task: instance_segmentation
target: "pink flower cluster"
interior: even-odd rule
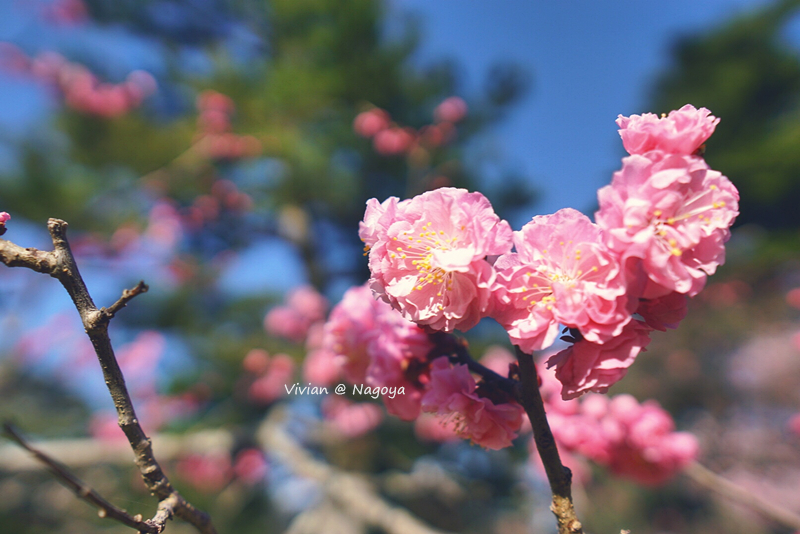
[[[446,99],[437,106],[434,111],[435,122],[422,127],[418,130],[408,127],[404,127],[392,122],[389,113],[382,109],[375,107],[365,111],[356,116],[353,123],[354,131],[360,136],[373,139],[373,148],[379,155],[390,156],[407,154],[413,151],[415,147],[434,148],[445,144],[455,137],[455,124],[463,120],[467,114],[467,106],[463,99],[453,96]]]
[[[632,155],[623,159],[623,168],[614,175],[612,183],[600,190],[596,223],[573,209],[563,209],[554,214],[537,216],[515,233],[496,216],[484,195],[451,188],[438,189],[401,202],[393,196],[382,203],[370,199],[359,233],[369,253],[370,285],[374,292],[409,319],[429,330],[469,329],[484,317],[493,317],[506,329],[512,342],[528,353],[552,345],[563,327],[569,328],[572,346],[549,359],[563,385],[563,398],[573,398],[588,391],[603,392],[623,377],[639,352],[648,345],[650,331],[676,327],[686,314],[688,298],[696,295],[723,260],[730,227],[738,213],[738,192],[727,178],[709,168],[697,152],[719,122],[706,109],[688,105],[660,119],[651,114],[617,119],[624,144]]]
[[[301,286],[289,292],[285,300],[285,304],[274,307],[265,315],[264,324],[267,333],[272,335],[285,338],[299,343],[305,340],[312,325],[324,321],[328,305],[327,299],[310,286]]]
[[[428,354],[433,348],[433,344],[421,328],[405,319],[383,302],[375,300],[369,288],[365,286],[348,289],[339,305],[333,309],[325,326],[324,348],[335,354],[346,380],[353,384],[364,384],[373,387],[403,388],[403,394],[396,394],[394,398],[384,395],[382,399],[388,412],[404,420],[413,420],[419,415],[424,387],[427,382]]]
[[[461,364],[452,365],[445,356],[432,361],[429,388],[421,401],[424,411],[436,414],[444,418],[445,422],[451,421],[456,433],[486,448],[496,450],[510,446],[522,424],[524,411],[520,405],[507,399],[502,402],[495,403],[492,399],[478,395],[476,382],[465,365]]]
[[[577,413],[551,420],[553,433],[559,446],[571,453],[577,453],[609,468],[613,473],[647,485],[657,485],[665,483],[697,457],[699,448],[696,438],[690,433],[676,432],[672,418],[653,400],[640,404],[631,395],[621,395],[611,398],[596,394],[589,394],[581,400]]]
[[[151,74],[140,70],[131,72],[123,83],[115,84],[101,82],[83,65],[68,61],[56,52],[44,52],[32,59],[14,45],[5,43],[0,50],[0,65],[19,73],[31,76],[55,87],[59,90],[68,106],[80,112],[110,118],[122,116],[140,105],[146,97],[155,92],[157,86],[156,81]]]
[[[195,143],[194,148],[206,157],[219,160],[235,160],[243,158],[254,157],[260,154],[262,150],[261,142],[256,138],[249,135],[241,136],[232,132],[231,117],[235,111],[235,105],[232,99],[226,95],[212,90],[203,91],[198,97],[196,104],[200,113],[197,122],[199,132],[195,137]]]
[[[271,356],[268,352],[262,349],[251,349],[245,357],[242,364],[244,370],[252,377],[247,390],[249,399],[257,404],[266,405],[271,403],[286,395],[286,385],[293,382],[295,371],[295,363],[289,355],[280,353]]]

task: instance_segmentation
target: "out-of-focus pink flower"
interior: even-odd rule
[[[787,292],[786,297],[786,303],[795,308],[800,309],[800,287],[796,287],[798,288],[794,288]],[[0,218],[2,215],[0,213]]]
[[[261,404],[269,404],[281,397],[287,394],[286,386],[293,382],[295,370],[295,365],[291,357],[285,354],[276,354],[271,359],[266,373],[253,382],[248,390],[249,398],[254,402]]]
[[[562,465],[570,469],[573,483],[577,483],[583,485],[587,484],[591,479],[592,475],[591,469],[587,461],[582,457],[571,452],[571,451],[559,446],[559,455]],[[537,473],[544,479],[546,479],[546,472],[540,456],[536,448],[535,441],[531,438],[528,443],[529,455],[529,462],[535,468]]]
[[[376,300],[368,286],[364,286],[348,289],[340,303],[335,306],[325,326],[326,333],[323,347],[337,355],[344,377],[351,383],[379,387],[396,388],[394,396],[383,395],[382,399],[389,413],[410,421],[419,415],[422,392],[427,376],[427,355],[433,347],[428,335],[419,327],[405,319],[385,302]]]
[[[233,463],[233,472],[236,478],[250,485],[255,485],[262,481],[266,477],[269,467],[262,451],[255,448],[247,448],[238,452]]]
[[[416,325],[406,320],[392,309],[387,308],[377,324],[380,329],[380,334],[370,341],[368,349],[370,363],[367,369],[365,381],[368,386],[394,388],[395,394],[382,395],[382,399],[388,412],[404,420],[412,420],[419,415],[424,387],[428,379],[428,355],[434,346],[428,335]]]
[[[425,413],[421,413],[418,418],[414,421],[414,431],[417,438],[422,441],[436,442],[440,443],[452,441],[460,440],[461,438],[456,429],[458,425],[456,419],[448,416],[442,416]]]
[[[360,233],[369,248],[369,264],[372,275],[370,282],[372,289],[408,319],[433,330],[470,329],[486,314],[495,273],[485,257],[507,253],[511,247],[511,230],[507,222],[500,220],[485,197],[462,189],[441,188],[398,203],[370,201]]]
[[[696,438],[687,432],[675,432],[673,419],[654,400],[639,404],[631,395],[620,395],[611,399],[603,395],[588,394],[579,402],[579,410],[571,415],[560,414],[551,421],[553,433],[560,450],[581,455],[610,468],[615,474],[629,478],[646,485],[658,485],[666,482],[698,456],[699,448]]]
[[[231,98],[219,92],[212,90],[205,90],[199,94],[196,100],[196,107],[201,111],[217,111],[229,115],[235,111],[235,104]]]
[[[683,294],[673,292],[666,295],[652,299],[641,299],[638,307],[636,311],[645,321],[648,326],[656,330],[665,331],[668,329],[676,329],[681,320],[688,314],[688,297]]]
[[[455,428],[458,434],[481,446],[495,450],[510,446],[521,426],[523,410],[521,406],[514,402],[495,404],[492,400],[478,396],[476,383],[466,366],[459,364],[451,365],[446,357],[435,359],[431,366],[429,388],[423,398],[422,403],[424,411],[455,420]]]
[[[197,489],[206,493],[212,493],[220,491],[223,487],[229,483],[233,475],[230,455],[226,451],[206,454],[190,454],[177,461],[176,470],[179,476],[190,483]]]
[[[328,396],[323,400],[322,409],[324,418],[328,421],[344,436],[348,438],[354,438],[363,435],[377,427],[383,419],[382,411],[377,405],[370,403],[356,403],[342,397]]]
[[[308,353],[303,363],[303,374],[304,380],[316,386],[327,386],[331,384],[339,378],[341,370],[338,363],[338,359],[335,352],[324,349],[317,349]]]
[[[675,432],[674,423],[670,415],[653,400],[640,404],[631,395],[619,395],[610,401],[607,415],[602,422],[605,432],[612,444],[612,456],[609,463],[610,469],[616,474],[628,477],[642,484],[653,485],[663,484],[697,457],[700,448],[695,437],[687,432]]]
[[[4,234],[6,230],[5,223],[11,219],[10,215],[6,212],[0,212],[0,235]]]
[[[434,116],[437,121],[455,123],[461,121],[467,114],[467,105],[465,101],[458,97],[454,96],[446,99],[435,108],[434,112]]]
[[[504,377],[508,377],[510,365],[516,363],[516,357],[506,348],[498,344],[488,347],[479,361],[480,364],[489,369]]]
[[[789,429],[799,436],[800,436],[800,412],[792,417],[789,421],[788,425]]]
[[[88,11],[82,0],[57,0],[43,6],[43,14],[45,18],[58,24],[71,25],[82,23],[88,20]]]
[[[270,362],[269,353],[263,349],[253,348],[246,354],[242,364],[243,369],[247,372],[256,375],[262,375],[267,372]]]
[[[650,342],[649,329],[644,323],[634,320],[624,327],[621,333],[604,344],[596,344],[584,339],[576,341],[573,345],[553,356],[547,362],[548,367],[556,367],[556,377],[562,384],[562,396],[565,400],[575,398],[589,391],[601,393],[607,392],[608,388],[624,377],[636,357]]]
[[[324,319],[329,305],[327,299],[311,286],[301,286],[290,291],[286,298],[287,305],[302,315],[311,323]]]
[[[393,127],[380,130],[374,135],[373,142],[373,147],[378,154],[386,156],[390,156],[402,154],[409,150],[415,140],[416,132],[409,128],[403,128]]]
[[[302,286],[291,291],[285,299],[286,304],[274,307],[269,311],[264,320],[265,329],[269,334],[285,338],[299,343],[305,340],[311,326],[315,323],[324,319],[328,304],[327,300],[311,286]]]
[[[389,127],[390,116],[386,111],[379,108],[374,108],[363,112],[356,116],[353,123],[354,131],[359,135],[366,138],[370,138]]]
[[[492,316],[506,328],[513,343],[527,353],[547,347],[554,341],[559,331],[559,324],[578,329],[587,340],[601,344],[618,335],[630,320],[625,283],[617,257],[602,242],[602,231],[584,215],[574,209],[562,209],[552,215],[536,216],[518,232],[514,232],[515,253],[502,256],[493,264],[498,274]]]
[[[364,383],[366,371],[370,363],[368,348],[371,341],[380,334],[381,330],[378,326],[382,306],[395,313],[388,304],[375,299],[369,287],[363,285],[348,289],[340,302],[332,310],[325,326],[325,334],[322,346],[338,356],[343,374],[350,383]]]
[[[649,113],[627,117],[619,115],[617,122],[625,149],[631,154],[642,154],[654,150],[683,155],[691,155],[711,136],[714,131],[719,119],[710,114],[709,110],[705,108],[696,109],[693,105],[688,104],[677,110],[671,111],[667,116],[660,118],[655,114]]]
[[[719,172],[710,170],[702,158],[651,152],[645,156],[634,155],[624,158],[622,169],[615,173],[611,184],[598,190],[599,210],[596,214],[597,223],[605,232],[610,248],[620,254],[624,263],[631,258],[639,258],[643,270],[659,291],[645,293],[644,298],[660,296],[673,291],[694,296],[703,288],[707,275],[713,274],[726,258],[724,244],[730,237],[729,228],[738,214],[738,192],[731,182]]]
[[[264,320],[264,327],[268,334],[288,339],[297,343],[300,343],[304,341],[310,325],[305,317],[292,308],[287,306],[279,305],[269,310]]]

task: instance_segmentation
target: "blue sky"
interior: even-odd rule
[[[549,213],[568,206],[586,211],[594,208],[596,190],[609,182],[624,155],[614,122],[618,114],[670,111],[647,109],[649,89],[655,76],[669,65],[671,44],[678,35],[700,32],[727,19],[769,2],[762,0],[672,0],[668,2],[573,0],[556,1],[508,0],[485,2],[474,0],[391,0],[392,10],[419,13],[424,33],[417,59],[422,64],[448,57],[462,65],[466,91],[478,92],[488,69],[495,61],[514,61],[533,73],[533,86],[529,95],[513,109],[514,113],[495,129],[495,143],[502,148],[506,165],[533,179],[543,194],[535,213]]]

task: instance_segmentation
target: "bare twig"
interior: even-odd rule
[[[729,480],[713,472],[698,462],[694,462],[684,469],[684,473],[695,482],[718,493],[722,496],[732,501],[745,506],[759,513],[766,518],[794,530],[800,531],[800,515],[784,508],[776,503],[764,499],[741,487]]]
[[[140,515],[132,516],[128,512],[113,505],[94,490],[70,472],[67,468],[44,453],[31,446],[12,425],[5,423],[3,427],[6,435],[20,446],[28,451],[36,457],[38,461],[46,465],[53,475],[72,491],[79,498],[98,508],[98,516],[115,520],[139,531],[149,534],[159,534],[163,529],[154,524],[143,521]]]
[[[125,434],[134,453],[135,460],[147,488],[161,502],[171,503],[163,509],[173,511],[175,515],[195,526],[203,534],[216,534],[208,515],[188,503],[173,487],[154,456],[150,439],[145,434],[139,423],[108,334],[108,324],[111,318],[134,297],[147,289],[141,281],[134,289],[125,291],[120,299],[107,309],[99,310],[95,305],[80,274],[66,236],[68,224],[60,219],[50,219],[47,226],[55,249],[49,253],[30,248],[24,249],[0,238],[0,261],[10,267],[26,267],[38,272],[46,273],[59,280],[72,299],[94,348],[102,369],[105,381],[118,414],[119,425]]]
[[[529,417],[533,431],[534,439],[545,469],[553,497],[551,509],[557,520],[559,534],[579,534],[583,532],[582,525],[575,512],[571,492],[571,472],[561,462],[557,447],[546,417],[543,400],[539,389],[538,376],[532,356],[525,353],[515,346],[519,369],[521,388],[519,400]]]
[[[109,320],[115,316],[117,312],[126,306],[128,302],[140,294],[148,291],[149,287],[141,280],[135,287],[129,290],[124,290],[122,296],[113,304],[108,308],[101,308],[100,311],[105,313]]]

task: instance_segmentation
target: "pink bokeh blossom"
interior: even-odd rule
[[[269,404],[282,397],[287,395],[286,386],[293,382],[295,371],[295,364],[291,357],[285,354],[276,354],[270,359],[268,368],[264,374],[256,379],[249,387],[248,394],[250,400],[258,404]]]
[[[514,241],[517,252],[500,257],[494,266],[498,273],[492,316],[506,328],[513,343],[527,353],[547,347],[554,341],[559,331],[559,323],[579,330],[587,340],[598,343],[606,342],[619,334],[630,319],[631,310],[627,308],[626,287],[616,255],[603,245],[601,230],[584,215],[574,209],[563,209],[552,215],[536,216],[518,232],[514,232]]]
[[[364,435],[377,427],[383,419],[383,412],[378,405],[371,403],[356,403],[342,397],[328,396],[323,400],[322,409],[325,420],[332,424],[339,433],[348,438],[354,438]]]
[[[693,105],[688,104],[677,110],[671,111],[667,116],[659,118],[656,114],[648,113],[626,117],[619,115],[616,122],[620,128],[619,132],[625,148],[629,154],[644,154],[653,150],[682,155],[691,155],[711,136],[714,131],[719,119],[710,114],[709,110],[705,108],[696,109]]]
[[[404,201],[369,202],[360,233],[369,250],[369,264],[372,275],[370,282],[373,290],[408,319],[433,330],[451,331],[455,329],[468,330],[486,314],[495,273],[485,257],[509,252],[511,247],[511,230],[507,222],[500,220],[483,194],[452,188],[441,188]]]
[[[386,111],[379,108],[374,108],[363,112],[356,116],[353,123],[353,128],[356,133],[363,137],[370,138],[389,127],[390,121],[390,116]]]
[[[467,105],[465,101],[459,97],[453,96],[446,99],[437,106],[434,111],[434,116],[437,121],[455,123],[464,119],[467,114]]]
[[[600,189],[598,195],[600,209],[596,214],[597,223],[606,233],[608,246],[621,255],[624,264],[631,258],[638,259],[645,274],[652,283],[643,296],[649,298],[664,295],[673,291],[694,296],[703,288],[707,275],[713,274],[725,259],[725,243],[730,237],[729,228],[738,214],[738,192],[731,182],[719,172],[710,170],[702,158],[651,152],[644,156],[635,155],[623,158],[623,168],[615,173],[611,184]]]
[[[477,384],[465,365],[459,364],[451,365],[446,357],[435,359],[431,366],[430,386],[422,401],[423,410],[455,421],[455,428],[458,434],[485,448],[496,450],[510,446],[521,426],[524,412],[521,406],[515,402],[511,402],[495,404],[492,400],[477,395]]]
[[[568,348],[551,357],[547,362],[548,367],[556,367],[556,377],[562,384],[561,395],[565,400],[575,398],[589,391],[604,393],[614,384],[624,377],[636,357],[650,342],[649,333],[651,329],[642,322],[635,320],[627,324],[620,334],[604,344],[597,344],[584,339],[578,340]]]

